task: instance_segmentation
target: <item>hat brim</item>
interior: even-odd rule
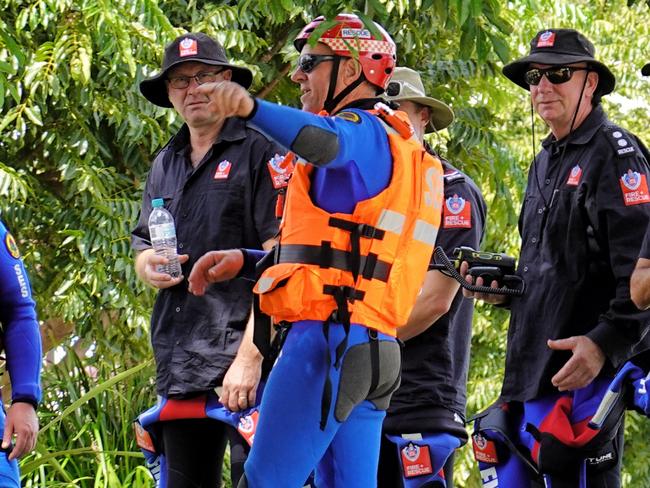
[[[649,76],[650,74],[650,63],[646,63],[641,70],[642,75],[647,76]]]
[[[407,97],[402,98],[398,97],[391,97],[391,100],[398,103],[402,101],[409,101],[424,105],[431,109],[431,114],[429,122],[425,129],[425,133],[430,133],[436,131],[442,130],[449,126],[454,121],[454,115],[452,109],[446,104],[434,98],[428,97]]]
[[[599,81],[597,89],[600,95],[607,95],[613,91],[616,83],[615,77],[611,71],[602,63],[590,57],[567,54],[559,54],[555,52],[537,52],[508,64],[502,68],[503,74],[510,80],[524,89],[529,90],[529,85],[524,81],[524,76],[531,63],[543,64],[553,66],[565,65],[583,62],[588,63],[599,75]]]
[[[246,68],[208,59],[197,58],[185,59],[172,64],[156,76],[141,81],[139,86],[141,94],[149,101],[158,106],[168,108],[173,107],[168,97],[167,90],[165,83],[166,75],[170,69],[185,62],[197,62],[215,66],[220,66],[232,70],[232,76],[231,81],[235,82],[247,89],[251,86],[253,76],[251,71]]]

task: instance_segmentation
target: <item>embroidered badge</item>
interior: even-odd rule
[[[446,199],[443,209],[443,228],[472,228],[471,217],[471,204],[463,198],[456,194],[452,195],[454,196]]]
[[[359,115],[357,113],[344,111],[337,114],[335,115],[338,117],[343,119],[357,124],[361,123],[361,119]]]
[[[480,434],[475,434],[472,436],[474,456],[477,461],[493,464],[498,463],[498,458],[496,450],[496,446],[494,442],[485,438]]]
[[[554,46],[555,36],[556,36],[555,32],[549,31],[545,31],[547,32],[542,33],[539,38],[537,43],[537,47],[552,47]]]
[[[267,163],[267,166],[269,170],[274,188],[277,189],[283,188],[287,186],[291,175],[294,168],[293,159],[291,156],[282,156],[276,153]]]
[[[582,173],[582,169],[581,168],[577,163],[571,170],[568,178],[566,184],[570,186],[576,186],[579,184]]]
[[[231,162],[227,160],[223,160],[223,161],[219,163],[216,170],[214,175],[214,179],[227,179],[232,166]]]
[[[401,450],[401,457],[404,475],[407,478],[433,473],[432,463],[430,455],[429,447],[425,445],[421,446],[417,445],[410,441],[409,444]]]
[[[623,192],[624,202],[626,206],[636,205],[638,204],[650,202],[650,196],[647,183],[646,175],[632,170],[628,168],[628,172],[621,177],[620,181],[620,185]]]
[[[189,38],[185,38],[180,41],[179,46],[179,56],[182,57],[194,55],[198,55],[198,44],[196,40]]]
[[[253,412],[248,415],[241,417],[238,425],[237,429],[240,434],[248,443],[248,444],[252,446],[258,422],[259,416],[258,410],[254,410]]]
[[[13,258],[18,259],[20,258],[20,252],[14,238],[13,237],[10,233],[7,233],[5,239],[5,245],[8,252]]]

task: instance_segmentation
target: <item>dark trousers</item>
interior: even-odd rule
[[[236,486],[243,473],[243,466],[249,451],[248,445],[234,428],[214,419],[206,418],[202,419],[187,419],[168,421],[160,423],[164,448],[168,470],[168,488],[221,488],[223,461],[226,443],[230,441],[231,459],[230,474],[232,485]]]

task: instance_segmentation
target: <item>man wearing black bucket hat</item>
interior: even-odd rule
[[[222,386],[220,401],[233,411],[249,408],[256,403],[256,390],[260,377],[261,356],[252,343],[252,327],[248,325],[252,301],[252,283],[236,280],[210,287],[202,298],[189,294],[184,276],[174,278],[156,268],[167,260],[156,255],[151,247],[148,225],[152,199],[163,198],[165,207],[174,215],[180,258],[186,276],[196,260],[209,250],[236,247],[271,248],[278,226],[274,211],[277,189],[284,185],[282,159],[283,150],[241,119],[218,117],[206,109],[207,98],[196,90],[201,84],[228,79],[248,89],[253,75],[249,70],[229,63],[222,46],[204,33],[189,33],[179,37],[166,47],[161,72],[141,82],[140,89],[145,98],[157,106],[174,108],[185,123],[155,158],[146,183],[140,216],[132,235],[132,247],[138,252],[135,264],[137,274],[146,283],[159,289],[151,320],[152,343],[157,367],[156,385],[159,398],[160,420],[152,429],[157,451],[165,450],[162,465],[162,487],[220,487],[222,463],[226,440],[230,438],[232,475],[235,486],[243,470],[244,442],[230,426],[205,416],[206,406],[217,401],[213,388]]]
[[[530,55],[504,66],[504,76],[530,92],[532,107],[552,131],[532,163],[519,224],[522,242],[518,272],[527,283],[526,294],[507,303],[492,296],[477,295],[487,301],[509,305],[512,312],[509,330],[504,381],[499,402],[475,419],[474,450],[485,486],[518,486],[536,486],[543,481],[551,487],[619,487],[623,429],[622,410],[612,409],[598,431],[588,427],[615,371],[641,347],[649,318],[638,311],[630,300],[629,280],[650,216],[650,195],[648,191],[648,151],[637,137],[607,120],[599,99],[614,90],[615,78],[605,65],[594,58],[594,45],[575,29],[550,29],[539,32],[532,40]]]

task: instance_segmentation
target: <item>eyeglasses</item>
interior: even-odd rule
[[[315,69],[319,64],[325,61],[331,61],[337,58],[337,56],[331,55],[305,54],[302,54],[298,60],[298,68],[305,73],[309,73]]]
[[[404,88],[410,88],[413,92],[418,93],[422,90],[406,81],[396,80],[394,81],[390,81],[386,88],[385,93],[388,97],[395,97],[399,96]]]
[[[589,68],[558,66],[555,67],[545,68],[536,68],[528,70],[524,75],[525,82],[529,85],[535,86],[539,84],[543,76],[545,76],[551,84],[561,84],[570,80],[575,71],[589,71]]]
[[[175,89],[182,89],[186,88],[190,85],[191,79],[194,79],[198,85],[203,85],[201,84],[217,81],[217,75],[223,72],[224,69],[218,71],[212,72],[200,72],[195,75],[189,76],[176,76],[167,78],[170,86]]]

